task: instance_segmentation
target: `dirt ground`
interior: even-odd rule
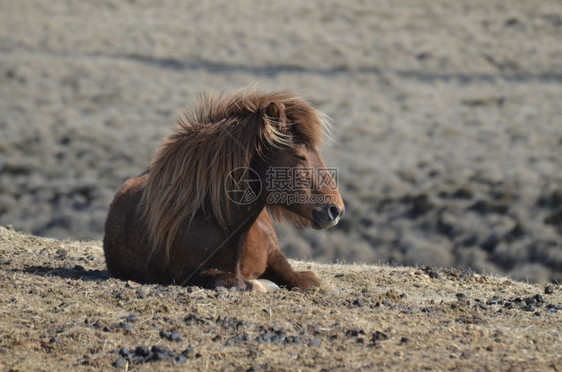
[[[264,89],[288,89],[300,94],[334,119],[333,141],[322,149],[327,165],[338,169],[339,186],[348,209],[338,227],[325,232],[279,227],[282,249],[293,258],[321,262],[380,263],[461,268],[537,282],[562,282],[562,42],[562,2],[555,0],[472,1],[418,0],[347,2],[340,0],[274,3],[255,1],[122,1],[55,0],[41,3],[31,0],[4,0],[0,2],[0,224],[43,237],[101,240],[109,202],[124,179],[144,171],[153,153],[183,108],[192,105],[194,95],[257,85]]]
[[[106,272],[100,242],[61,241],[25,235],[0,227],[0,371],[103,370],[342,370],[461,370],[562,371],[562,289],[559,285],[528,284],[501,277],[493,277],[460,270],[387,266],[323,264],[293,261],[296,267],[315,270],[325,281],[320,290],[304,293],[281,289],[264,295],[224,289],[209,290],[193,287],[143,285],[111,279]]]
[[[258,1],[155,1],[1,0],[0,5],[0,226],[13,225],[16,230],[63,240],[34,237],[0,227],[0,371],[59,370],[323,370],[562,370],[562,260],[562,1],[443,0],[262,2]],[[237,89],[257,83],[262,89],[288,89],[303,96],[333,119],[333,141],[322,148],[327,165],[336,168],[347,213],[336,228],[320,232],[279,226],[280,242],[297,267],[315,269],[325,281],[321,289],[307,293],[280,291],[261,295],[231,291],[143,285],[110,279],[106,272],[100,242],[109,203],[123,179],[142,172],[179,113],[198,93]]]

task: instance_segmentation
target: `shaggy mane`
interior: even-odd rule
[[[261,93],[255,90],[244,90],[230,94],[220,94],[201,98],[193,114],[185,113],[183,118],[178,119],[175,131],[165,139],[161,147],[155,154],[149,167],[150,173],[142,195],[140,211],[147,224],[147,233],[154,249],[163,249],[167,258],[174,240],[184,222],[194,217],[195,213],[200,210],[212,214],[224,229],[231,229],[232,203],[226,195],[225,186],[229,172],[240,167],[249,167],[251,160],[267,151],[284,146],[290,146],[296,141],[306,144],[309,148],[317,148],[321,143],[327,129],[325,117],[302,99],[288,92]],[[272,206],[269,211],[277,219],[283,217],[297,224],[303,224],[299,216]]]

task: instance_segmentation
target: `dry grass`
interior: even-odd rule
[[[351,3],[339,0],[271,4],[249,0],[242,5],[224,1],[205,3],[178,1],[93,2],[54,0],[38,6],[34,0],[3,0],[0,15],[0,114],[0,225],[12,224],[19,230],[41,236],[101,240],[108,205],[123,179],[142,172],[177,114],[197,93],[236,89],[256,83],[265,90],[291,89],[334,118],[335,142],[323,149],[327,165],[338,168],[339,183],[348,211],[337,228],[322,234],[282,229],[284,248],[293,258],[332,262],[337,260],[444,266],[489,272],[535,282],[562,281],[562,172],[562,132],[561,1],[545,0],[531,4],[527,1],[478,0],[453,2],[445,0]]]
[[[107,278],[100,242],[70,242],[22,235],[10,229],[0,228],[0,287],[3,295],[0,299],[0,370],[13,371],[83,369],[88,370],[250,370],[351,370],[355,369],[416,370],[425,369],[558,370],[562,368],[561,354],[562,289],[551,284],[552,294],[544,294],[546,286],[527,284],[500,277],[492,277],[455,270],[438,270],[425,268],[358,265],[330,265],[294,261],[295,266],[315,269],[325,281],[323,289],[307,293],[281,290],[263,295],[221,289],[214,291],[191,287],[141,285]],[[142,344],[149,347],[160,345],[180,355],[186,350],[181,364],[172,360],[138,364],[140,357],[120,360],[120,367],[111,366],[119,359],[118,351],[125,346],[133,350]],[[518,298],[528,299],[538,294],[542,297],[532,312],[518,306]],[[176,333],[182,338],[176,342],[160,336],[161,331]],[[502,299],[503,304],[485,304],[495,297]],[[466,298],[456,298],[458,293],[464,293]]]

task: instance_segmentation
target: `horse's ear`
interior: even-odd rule
[[[269,118],[273,119],[278,125],[282,127],[286,125],[287,121],[287,118],[285,114],[285,106],[283,103],[275,102],[271,102],[265,109],[265,115]]]

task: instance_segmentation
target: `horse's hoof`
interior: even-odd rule
[[[265,279],[257,279],[257,281],[258,281],[267,288],[268,288],[268,291],[274,291],[279,290],[279,286],[275,283],[269,280]]]
[[[279,289],[279,287],[274,283],[268,280],[264,279],[255,279],[251,280],[248,280],[248,282],[252,283],[252,292],[263,293],[275,291]]]

